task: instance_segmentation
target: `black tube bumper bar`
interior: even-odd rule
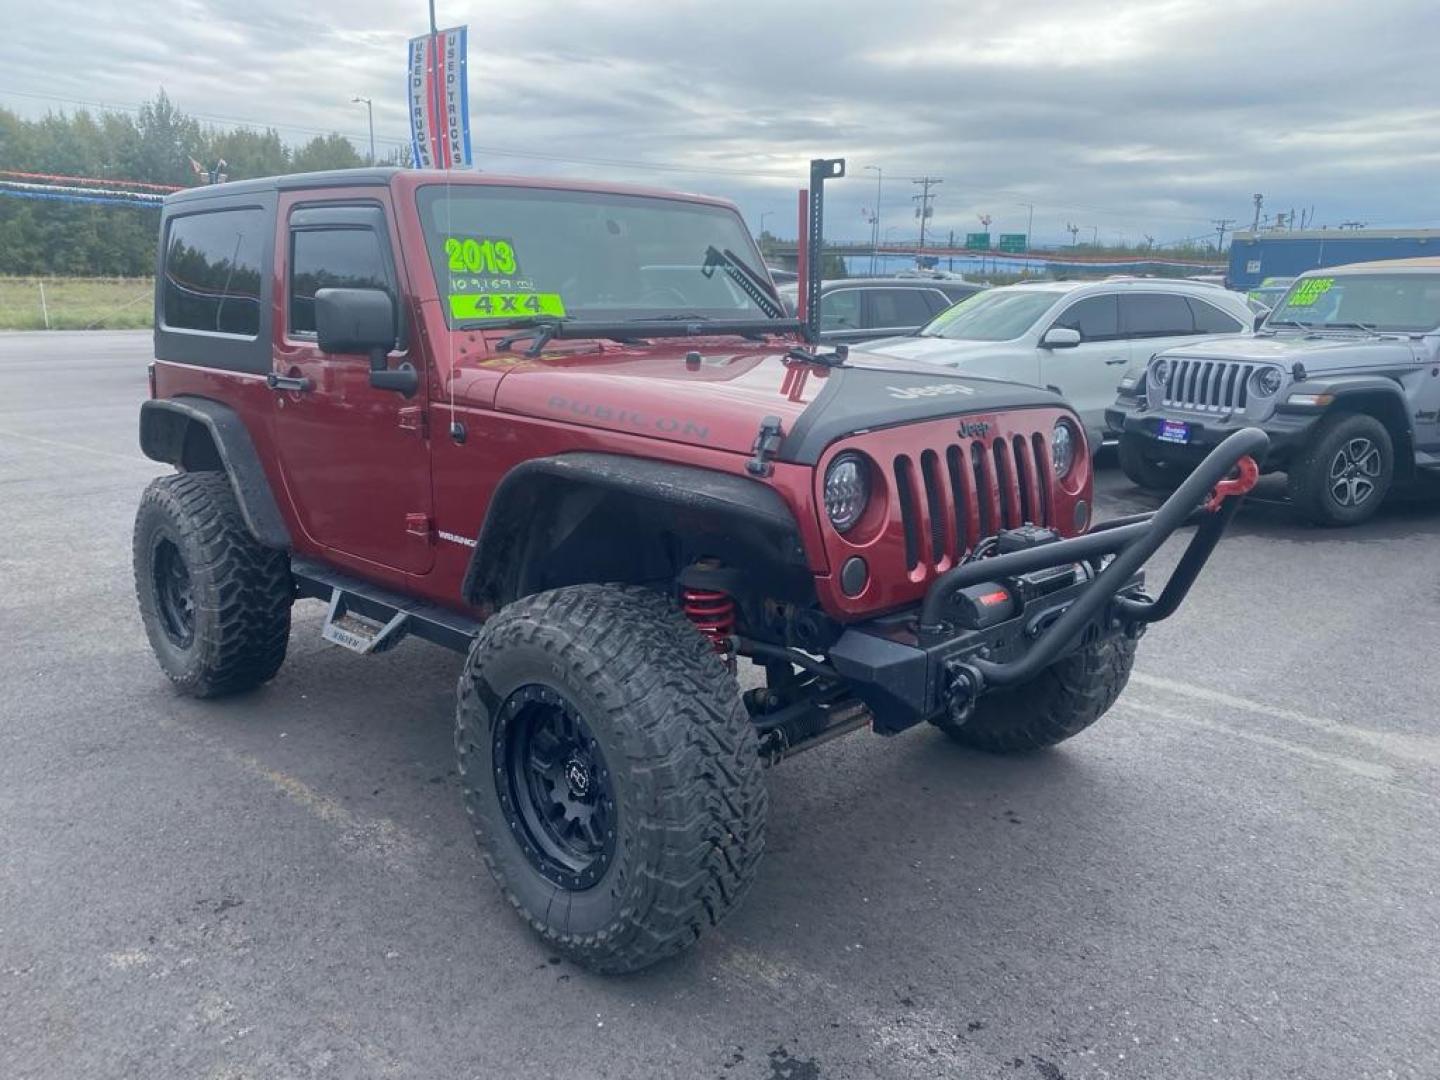
[[[1144,625],[1171,616],[1189,591],[1243,500],[1234,496],[1206,505],[1216,487],[1246,458],[1263,459],[1269,440],[1263,431],[1249,427],[1232,435],[1216,447],[1155,513],[1098,524],[1088,534],[960,565],[939,576],[927,592],[917,621],[906,630],[892,619],[849,628],[831,648],[829,658],[839,674],[855,683],[857,692],[876,711],[877,728],[896,730],[936,712],[959,692],[972,698],[987,689],[1025,683],[1078,646],[1087,635],[1140,632]],[[952,595],[966,587],[1066,566],[1082,566],[1075,584],[1033,603],[1009,622],[983,631],[958,630],[946,620]],[[1141,567],[1176,530],[1191,523],[1199,527],[1157,600],[1140,595]]]

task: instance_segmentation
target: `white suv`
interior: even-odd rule
[[[1117,386],[1128,372],[1139,373],[1157,351],[1204,336],[1234,335],[1252,332],[1254,317],[1243,296],[1210,284],[1180,280],[1115,278],[1091,282],[1038,282],[991,289],[947,309],[913,335],[873,340],[858,347],[866,351],[957,368],[976,374],[1058,388],[1079,413],[1088,430],[1092,449],[1098,448],[1105,428],[1104,412],[1115,400]]]

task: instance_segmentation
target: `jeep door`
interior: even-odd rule
[[[1121,335],[1119,297],[1113,293],[1083,297],[1066,306],[1041,333],[1039,340],[1043,341],[1045,332],[1056,327],[1079,331],[1081,339],[1078,345],[1052,348],[1041,346],[1039,352],[1041,384],[1057,386],[1079,414],[1088,432],[1104,432],[1104,409],[1114,403],[1117,386],[1131,359],[1131,344]]]
[[[276,380],[274,428],[293,511],[310,540],[334,553],[407,573],[423,573],[432,565],[430,460],[423,390],[412,398],[370,385],[368,357],[325,353],[318,348],[313,301],[318,288],[333,287],[381,289],[390,295],[397,311],[398,341],[388,360],[391,369],[408,360],[423,370],[420,352],[406,323],[402,300],[408,293],[403,264],[393,244],[394,226],[372,188],[358,191],[357,198],[319,203],[301,194],[282,196],[276,247],[277,291],[283,298],[276,320],[272,381]]]

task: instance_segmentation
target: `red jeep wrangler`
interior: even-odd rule
[[[1055,393],[812,346],[815,328],[787,318],[737,208],[713,198],[563,181],[373,169],[222,184],[167,197],[161,226],[151,390],[139,422],[143,452],[178,469],[145,490],[133,538],[142,620],[162,669],[181,691],[203,698],[246,690],[272,678],[284,659],[295,599],[328,601],[324,637],[358,653],[380,652],[410,634],[464,652],[455,737],[466,806],[487,864],[512,905],[553,946],[595,970],[629,971],[681,950],[740,901],[762,852],[767,805],[762,766],[864,725],[886,735],[927,720],[964,745],[1004,752],[1051,746],[1094,723],[1124,687],[1143,626],[1174,611],[1240,502],[1231,469],[1264,447],[1264,434],[1241,431],[1214,452],[1157,513],[1091,527],[1091,465],[1079,420]],[[1144,596],[1139,566],[1186,521],[1200,528],[1160,598]],[[737,659],[763,667],[763,686],[741,694]]]

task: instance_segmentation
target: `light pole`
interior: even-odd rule
[[[372,167],[376,164],[373,118],[373,103],[370,97],[355,96],[351,98],[351,103],[362,103],[366,104],[369,127],[369,163]]]
[[[762,237],[765,232],[765,219],[773,214],[773,211],[762,211],[759,216],[759,232]]]
[[[877,172],[877,191],[875,204],[872,216],[872,255],[870,271],[873,277],[877,272],[878,266],[878,251],[881,235],[881,203],[883,188],[883,168],[873,165],[866,165],[863,170],[868,171],[872,170]]]
[[[1034,204],[1022,202],[1017,204],[1028,209],[1027,229],[1025,250],[1028,252],[1032,248]]]

